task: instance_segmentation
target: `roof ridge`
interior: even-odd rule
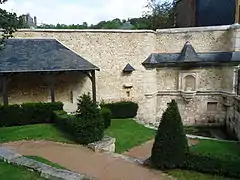
[[[198,61],[202,60],[200,58],[193,47],[189,41],[187,41],[184,45],[184,47],[183,47],[180,55],[177,60],[177,61],[190,62]]]

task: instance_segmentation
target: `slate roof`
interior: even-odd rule
[[[98,70],[100,69],[85,59],[69,49],[56,40],[54,39],[8,39],[5,42],[4,50],[0,51],[0,73],[15,72],[26,72],[57,71],[81,71]]]
[[[123,72],[131,72],[136,70],[128,63],[123,70]]]
[[[190,43],[191,42],[186,42],[181,52],[179,53],[154,53],[150,54],[148,58],[142,63],[145,67],[150,67],[177,66],[182,66],[187,65],[196,66],[200,66],[207,65],[205,66],[212,65],[220,65],[226,63],[240,63],[240,52],[206,52],[196,53],[193,47]]]

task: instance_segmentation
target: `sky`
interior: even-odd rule
[[[86,21],[89,25],[96,24],[100,21],[105,20],[110,20],[116,18],[124,19],[136,17],[140,17],[145,9],[145,5],[147,4],[147,0],[9,0],[4,4],[0,5],[0,8],[5,9],[11,12],[16,12],[18,15],[30,13],[32,17],[36,16],[37,18],[38,25],[43,23],[48,24],[58,24],[56,23],[65,24],[81,24]]]

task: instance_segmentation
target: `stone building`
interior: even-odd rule
[[[19,50],[19,54],[24,54],[18,64],[19,68],[28,60],[23,57],[28,57],[32,54],[36,54],[28,66],[32,63],[47,64],[48,70],[62,68],[61,62],[71,62],[76,65],[76,58],[81,57],[100,69],[96,74],[96,97],[98,102],[103,100],[106,102],[130,100],[139,103],[137,118],[141,122],[158,125],[163,113],[171,99],[175,99],[178,103],[184,124],[202,124],[231,122],[231,128],[240,127],[235,105],[238,101],[237,96],[240,92],[238,87],[240,81],[237,69],[240,61],[240,25],[235,25],[204,27],[165,29],[155,31],[147,30],[66,30],[22,29],[14,34],[16,40],[28,39],[20,46],[27,46],[31,39],[36,41],[31,43],[27,53]],[[10,104],[33,101],[51,101],[51,92],[40,74],[31,75],[21,74],[13,76],[8,83],[8,99]],[[62,101],[66,111],[75,111],[78,96],[85,92],[91,92],[93,88],[90,78],[82,72],[69,72],[56,75],[54,97],[56,101]],[[0,58],[0,70],[2,71],[16,60],[15,53],[11,53],[18,44],[6,46],[5,51],[10,51],[4,61]],[[39,39],[51,39],[68,49],[67,53],[60,48],[54,49],[46,43],[45,48],[35,49]],[[69,54],[75,53],[79,56],[69,58]]]

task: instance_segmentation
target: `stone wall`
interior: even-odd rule
[[[228,97],[228,106],[227,106],[225,122],[226,128],[229,133],[230,134],[234,137],[240,140],[240,99],[236,97]]]
[[[29,73],[21,74],[15,74],[10,77],[8,83],[9,103],[12,104],[18,103],[19,104],[29,102],[50,102],[51,100],[48,76],[47,74]],[[83,93],[91,92],[91,86],[90,79],[84,75],[80,73],[75,72],[65,73],[53,75],[55,76],[55,97],[56,101],[60,101],[64,103],[64,109],[68,111],[69,110],[75,110],[76,108],[75,104],[77,103],[77,97]],[[0,101],[2,101],[2,94],[0,97]]]
[[[184,118],[184,122],[189,123],[198,122],[207,118],[203,117],[206,112],[206,105],[208,100],[213,98],[221,102],[221,93],[218,91],[225,91],[232,93],[232,82],[233,67],[211,68],[204,68],[185,71],[191,75],[192,71],[197,71],[197,81],[198,93],[191,106],[183,104],[179,92],[179,70],[173,69],[145,69],[141,63],[152,53],[157,52],[180,52],[186,41],[190,41],[197,52],[222,51],[231,51],[236,49],[236,38],[237,30],[236,26],[220,26],[218,27],[181,28],[152,31],[150,30],[53,30],[45,30],[41,29],[29,30],[20,30],[13,35],[19,38],[55,38],[64,45],[100,68],[100,72],[96,72],[97,92],[97,101],[105,100],[105,102],[125,100],[131,100],[139,103],[138,120],[150,123],[154,123],[159,120],[162,112],[166,107],[166,103],[173,97],[179,99],[181,112]],[[58,84],[57,91],[57,99],[64,101],[65,105],[69,111],[73,111],[76,106],[76,99],[82,92],[91,91],[91,82],[85,78],[73,76],[74,77],[65,77],[66,81]],[[10,100],[12,102],[21,102],[28,95],[30,90],[24,90],[18,87],[27,95],[19,97],[19,90],[12,90]],[[132,74],[128,75],[123,74],[122,71],[128,62],[136,69]],[[74,94],[73,99],[74,103],[69,103],[69,90],[73,83]],[[43,95],[40,99],[49,100],[48,92],[42,89]],[[128,89],[124,88],[126,84],[133,87]],[[219,105],[217,110],[221,109],[221,105]]]

